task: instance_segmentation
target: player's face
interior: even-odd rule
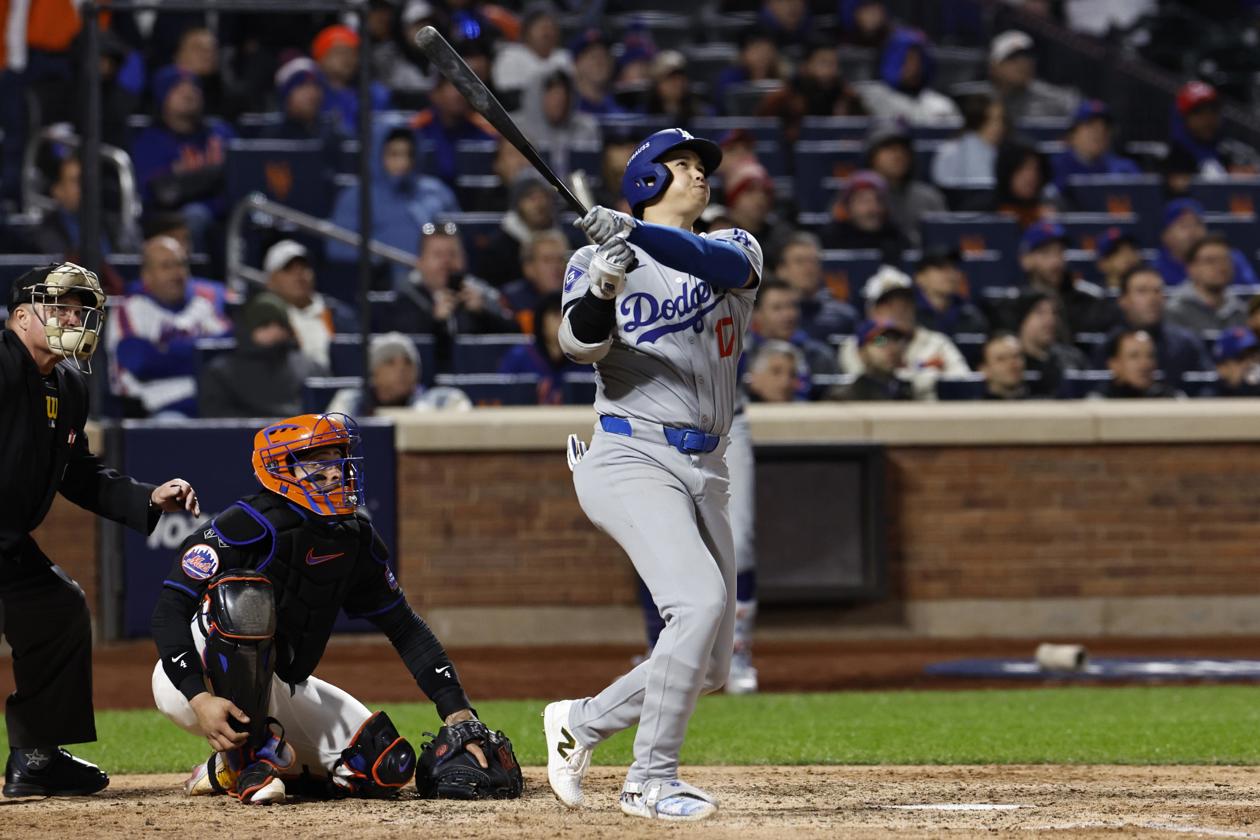
[[[668,152],[660,161],[670,172],[672,176],[669,186],[659,204],[663,210],[672,215],[676,214],[694,221],[708,204],[710,195],[710,190],[705,169],[698,155],[693,151],[682,149]]]
[[[327,446],[302,452],[300,456],[301,460],[295,462],[293,466],[294,477],[318,492],[327,492],[340,488],[343,474],[342,463],[345,455],[341,447]]]

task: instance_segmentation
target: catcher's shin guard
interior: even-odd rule
[[[271,582],[264,576],[252,570],[235,569],[223,572],[210,583],[203,600],[200,621],[206,640],[204,653],[205,667],[215,696],[229,699],[250,718],[248,726],[229,718],[233,728],[250,733],[246,749],[263,747],[269,736],[267,717],[274,669],[274,638],[276,623],[275,601]]]
[[[364,722],[334,766],[333,783],[340,794],[378,798],[394,796],[413,777],[416,767],[415,750],[407,740],[401,736],[386,713],[381,711],[375,713]]]

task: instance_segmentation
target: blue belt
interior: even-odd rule
[[[665,426],[659,426],[667,443],[685,454],[713,452],[721,442],[721,436],[708,434],[698,429],[676,428]],[[605,415],[600,415],[600,426],[605,432],[630,437],[634,436],[631,423],[627,418]],[[652,424],[655,428],[658,424]]]

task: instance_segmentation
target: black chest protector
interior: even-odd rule
[[[333,518],[304,515],[276,495],[262,494],[241,501],[215,522],[221,532],[228,523],[222,520],[239,511],[254,519],[254,528],[261,526],[270,532],[271,540],[260,539],[259,546],[270,544],[270,552],[257,560],[256,569],[270,579],[274,588],[277,616],[276,637],[276,674],[287,683],[301,682],[309,677],[321,659],[339,613],[355,580],[360,558],[369,556],[372,533],[370,526],[355,516]]]

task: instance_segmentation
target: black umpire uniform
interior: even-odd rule
[[[19,336],[7,328],[0,332],[0,604],[3,608],[3,632],[12,647],[15,689],[6,702],[6,724],[11,748],[49,747],[96,740],[92,700],[91,631],[88,606],[82,588],[43,553],[30,534],[43,521],[57,492],[84,509],[148,534],[162,513],[150,501],[155,488],[108,469],[91,453],[84,428],[88,413],[88,392],[85,377],[67,361],[59,362],[49,376],[43,376]],[[96,550],[89,533],[84,533],[84,550]]]

